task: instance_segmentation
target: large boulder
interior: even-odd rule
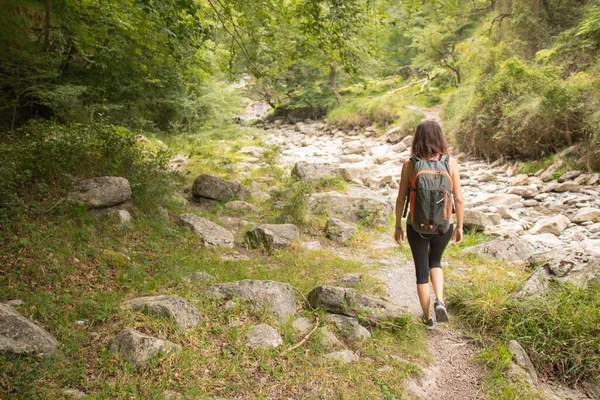
[[[161,296],[146,296],[132,299],[124,303],[124,309],[142,310],[158,316],[165,317],[173,320],[176,325],[182,327],[194,327],[203,319],[198,309],[186,300],[178,296],[170,295],[163,295]]]
[[[331,192],[312,194],[308,201],[308,208],[315,214],[323,214],[332,217],[336,217],[354,222],[364,221],[382,225],[386,225],[389,217],[392,212],[392,207],[386,200],[373,197],[362,197],[348,196],[338,192],[333,191]]]
[[[59,343],[52,335],[42,328],[24,317],[8,304],[0,303],[0,353],[8,353],[30,355],[36,355],[49,354],[55,352]]]
[[[250,243],[254,247],[259,247],[262,245],[270,251],[283,248],[289,245],[293,241],[299,239],[299,230],[294,224],[261,224],[249,230],[246,235]]]
[[[166,354],[174,352],[179,352],[183,349],[181,346],[168,341],[153,337],[128,328],[120,332],[116,337],[111,346],[112,351],[122,355],[133,367],[144,365],[152,358],[161,354]]]
[[[324,178],[330,178],[335,176],[338,172],[338,168],[331,164],[327,163],[323,163],[307,162],[302,161],[296,163],[291,172],[291,175],[301,180],[310,181],[315,181]]]
[[[202,174],[195,179],[192,188],[192,192],[194,196],[206,198],[214,200],[246,200],[251,197],[251,193],[249,189],[237,182],[230,181],[214,176],[206,174]]]
[[[86,203],[93,208],[100,208],[114,206],[125,202],[132,198],[132,192],[128,179],[121,177],[116,177],[106,176],[83,180],[76,185],[75,191],[71,193],[71,196],[80,200]]]
[[[480,254],[485,256],[503,261],[515,261],[526,262],[533,254],[533,247],[527,242],[518,238],[499,238],[489,242],[467,248],[461,251],[464,253],[473,253]]]
[[[230,248],[234,246],[234,237],[232,232],[225,228],[205,218],[200,217],[194,214],[187,213],[179,215],[179,223],[187,227],[194,232],[201,236],[206,247],[226,247]]]
[[[256,310],[262,311],[266,310],[276,317],[281,324],[285,324],[296,311],[296,303],[293,291],[292,286],[287,283],[273,281],[251,280],[243,280],[234,282],[216,284],[209,287],[205,290],[208,296],[227,299],[238,298],[251,301]]]
[[[386,321],[393,320],[401,317],[403,313],[399,307],[387,302],[368,295],[363,295],[352,289],[339,287],[327,286],[318,286],[309,292],[307,299],[312,308],[321,307],[332,313],[353,317],[364,316],[371,322]]]
[[[569,218],[559,213],[558,215],[541,219],[537,221],[534,225],[529,231],[529,233],[535,235],[539,234],[548,233],[558,236],[560,233],[566,229],[570,222]]]
[[[346,223],[336,218],[329,218],[326,224],[325,230],[326,236],[338,243],[343,244],[355,234],[358,232],[357,226],[353,224]]]
[[[268,349],[275,348],[283,344],[283,339],[276,329],[266,324],[261,324],[253,327],[245,334],[245,344],[249,347],[255,349]]]
[[[472,210],[464,210],[464,227],[478,231],[484,231],[487,226],[491,226],[500,224],[502,217],[498,214],[488,214],[478,211]]]

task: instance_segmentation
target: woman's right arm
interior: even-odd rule
[[[400,244],[404,237],[404,233],[401,226],[402,215],[407,197],[410,178],[410,176],[412,173],[412,162],[409,160],[404,163],[401,174],[401,178],[398,192],[398,196],[396,200],[395,216],[396,216],[394,239]]]
[[[454,238],[456,243],[462,242],[462,237],[464,217],[464,200],[460,178],[460,170],[458,162],[453,157],[450,160],[451,173],[451,177],[453,185],[454,193],[454,200],[456,215],[456,224]]]

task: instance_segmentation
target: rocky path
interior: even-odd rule
[[[499,238],[512,238],[518,242],[517,250],[508,255],[493,249],[479,249],[494,256],[524,258],[533,254],[550,254],[563,265],[564,258],[574,260],[571,265],[581,265],[582,259],[594,268],[590,257],[598,257],[600,245],[600,190],[598,174],[587,175],[577,171],[569,171],[556,180],[555,171],[564,165],[560,160],[554,165],[533,175],[519,174],[520,164],[491,164],[475,160],[461,159],[461,180],[466,201],[465,226]],[[394,207],[402,165],[409,157],[409,150],[412,140],[410,136],[404,137],[391,129],[382,136],[378,136],[374,127],[346,132],[332,128],[321,122],[309,121],[299,122],[292,126],[277,122],[267,128],[265,142],[278,144],[282,152],[280,162],[283,167],[290,169],[299,162],[317,165],[316,171],[334,170],[351,183],[347,195],[383,199]],[[436,326],[427,343],[434,362],[423,368],[423,373],[408,385],[408,390],[418,398],[443,399],[478,399],[484,396],[481,388],[482,368],[472,360],[478,349],[458,330],[450,324]],[[371,247],[351,250],[338,249],[342,256],[361,260],[367,265],[379,265],[374,273],[386,283],[389,299],[416,316],[421,313],[417,298],[412,260],[386,257],[373,261],[373,255],[377,250],[397,246],[388,232],[371,243]],[[542,279],[534,278],[532,292],[543,290],[543,281],[552,275],[567,279],[570,271],[558,271],[550,265]],[[439,110],[416,108],[430,119],[439,120]],[[586,274],[573,268],[575,280]]]

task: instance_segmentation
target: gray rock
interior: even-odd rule
[[[510,238],[506,239],[500,238],[487,243],[485,243],[462,250],[463,253],[476,253],[503,261],[515,261],[526,262],[533,254],[533,247],[527,242],[517,238]]]
[[[86,393],[80,390],[67,388],[62,390],[62,393],[65,399],[69,399],[78,400],[88,397]]]
[[[343,244],[355,234],[358,232],[357,226],[353,224],[348,224],[337,218],[329,218],[326,224],[325,230],[327,237],[333,240],[338,243]]]
[[[336,176],[338,173],[338,168],[332,164],[324,163],[302,162],[296,163],[291,172],[291,175],[301,180],[310,181],[315,181],[324,178],[330,178]]]
[[[586,183],[588,184],[586,185],[594,185],[600,182],[600,174],[598,173],[593,173],[589,178]]]
[[[189,275],[188,279],[190,282],[207,283],[212,283],[216,281],[216,279],[211,275],[203,271],[198,271]]]
[[[559,282],[568,282],[581,287],[586,287],[588,283],[600,275],[600,256],[594,256],[582,253],[575,253],[563,251],[551,251],[530,257],[529,264],[538,264],[539,266],[517,292],[515,296],[520,297],[534,296],[545,293],[548,288],[548,283],[551,278]]]
[[[132,198],[132,192],[129,182],[126,178],[106,176],[84,180],[78,183],[75,188],[75,191],[71,193],[71,196],[80,200],[86,203],[93,208],[110,207],[124,202]]]
[[[126,210],[112,210],[107,214],[116,216],[121,224],[125,224],[130,222],[132,221],[132,217],[130,213]]]
[[[497,225],[501,223],[502,217],[498,214],[487,214],[479,211],[469,210],[464,210],[464,227],[478,231],[483,231],[486,226]]]
[[[353,317],[360,315],[365,317],[372,322],[393,320],[402,316],[404,312],[398,307],[385,301],[366,295],[362,295],[352,289],[329,286],[318,286],[309,292],[307,299],[309,303],[312,307],[321,307],[330,312]]]
[[[519,343],[515,340],[511,340],[508,345],[508,350],[511,352],[513,359],[517,365],[524,368],[529,374],[536,385],[537,385],[538,381],[537,374],[533,365],[529,357],[525,351]]]
[[[0,353],[9,353],[27,355],[37,355],[50,354],[55,352],[59,343],[52,335],[42,328],[27,319],[20,314],[11,306],[4,303],[0,303]]]
[[[203,319],[198,309],[186,300],[178,296],[167,295],[161,296],[147,296],[132,299],[124,303],[123,308],[131,310],[141,310],[156,315],[172,319],[177,326],[184,327],[194,327]]]
[[[252,301],[255,308],[261,311],[265,309],[275,316],[281,324],[285,324],[296,311],[296,303],[291,285],[282,282],[255,280],[243,280],[241,281],[216,284],[206,289],[207,295],[218,298],[223,298],[227,299],[238,298]]]
[[[294,224],[261,224],[248,231],[246,235],[250,243],[254,247],[260,247],[262,244],[269,251],[280,249],[286,247],[294,241],[299,239],[299,230]]]
[[[576,215],[572,218],[572,222],[581,223],[589,221],[594,222],[600,222],[600,209],[592,207],[586,207],[577,211]]]
[[[111,346],[111,350],[123,356],[129,363],[135,367],[146,364],[149,360],[156,356],[181,351],[182,347],[171,342],[143,334],[133,329],[127,328],[118,334]]]
[[[363,275],[359,273],[350,273],[336,278],[336,282],[339,286],[343,287],[350,288],[357,286],[362,281]]]
[[[177,392],[169,390],[165,390],[164,392],[163,390],[163,400],[184,400],[185,398],[183,395]]]
[[[358,361],[360,357],[350,350],[341,350],[339,351],[332,352],[324,355],[324,358],[328,360],[332,360],[340,362],[346,364]]]
[[[283,344],[283,340],[281,336],[276,329],[266,324],[261,324],[255,326],[248,331],[245,336],[245,344],[249,347],[255,349],[268,349],[275,348]]]
[[[329,192],[325,193],[317,193],[310,196],[308,203],[308,208],[315,214],[322,214],[332,217],[336,217],[354,222],[367,221],[382,225],[387,225],[388,219],[392,212],[392,208],[389,203],[385,200],[372,197],[359,197],[349,196],[336,192]]]
[[[304,317],[300,317],[293,320],[292,325],[293,329],[300,333],[304,335],[309,333],[313,328],[313,324],[312,323],[308,318]]]
[[[363,340],[371,338],[371,333],[365,328],[359,324],[357,319],[350,317],[341,315],[333,314],[329,314],[325,316],[325,321],[334,324],[342,335],[348,339],[357,340]]]
[[[409,135],[403,139],[401,143],[405,145],[408,149],[412,144],[413,140],[413,136]]]
[[[570,222],[570,220],[565,216],[559,213],[558,215],[551,217],[544,218],[537,221],[534,225],[529,231],[533,235],[548,233],[553,234],[557,236],[566,229]]]
[[[352,166],[344,166],[339,168],[339,173],[341,177],[347,181],[351,182],[360,181],[364,181],[368,177],[371,172],[370,169],[366,168],[363,166],[358,167]]]
[[[271,199],[271,195],[269,193],[263,192],[256,192],[252,193],[252,198],[254,201],[261,202],[269,201]]]
[[[319,328],[320,338],[320,342],[324,349],[334,348],[344,348],[344,345],[331,330],[327,327]]]
[[[237,182],[230,181],[214,176],[206,174],[202,174],[195,179],[192,188],[192,192],[194,196],[206,198],[220,201],[227,200],[235,200],[233,199],[244,200],[250,198],[251,194],[250,190],[246,187]]]
[[[201,236],[206,247],[223,247],[232,248],[234,245],[234,237],[232,232],[225,228],[205,218],[200,217],[194,214],[188,214],[179,214],[179,222],[194,232]]]
[[[248,212],[255,212],[259,210],[259,207],[258,207],[254,205],[243,201],[237,200],[233,201],[232,201],[225,204],[225,208],[229,210],[235,211]]]

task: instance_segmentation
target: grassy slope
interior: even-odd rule
[[[416,367],[392,361],[387,355],[394,354],[422,362],[425,358],[420,331],[410,317],[399,322],[398,326],[372,327],[373,340],[346,345],[363,356],[358,365],[346,366],[321,362],[324,350],[315,340],[283,358],[279,357],[280,349],[265,352],[248,350],[243,344],[243,334],[252,324],[262,321],[271,322],[268,316],[253,314],[244,304],[223,313],[217,311],[219,303],[203,296],[202,287],[186,282],[184,278],[194,271],[207,271],[221,281],[244,279],[270,279],[289,282],[304,294],[317,284],[332,283],[334,277],[344,273],[365,271],[361,263],[341,259],[328,250],[309,251],[299,247],[269,255],[262,251],[238,248],[247,258],[224,261],[222,256],[237,255],[231,250],[203,249],[200,238],[178,226],[172,217],[186,209],[176,201],[162,201],[168,210],[169,218],[154,207],[146,207],[147,213],[135,212],[133,224],[120,226],[111,218],[92,218],[86,209],[65,201],[43,216],[25,218],[18,232],[2,232],[0,258],[7,267],[0,276],[1,299],[22,299],[25,305],[17,307],[20,312],[38,321],[60,340],[61,346],[57,354],[42,358],[1,356],[0,361],[0,398],[62,398],[62,388],[80,388],[95,398],[160,398],[163,389],[173,389],[194,398],[211,398],[215,396],[242,396],[246,398],[289,397],[300,398],[329,397],[352,398],[397,398],[402,396],[404,379]],[[135,370],[109,351],[111,339],[125,326],[184,345],[183,353],[156,360],[145,368]],[[172,323],[139,313],[120,310],[122,299],[151,294],[177,294],[193,302],[206,318],[198,327],[188,330],[177,329]],[[210,145],[189,164],[197,171],[227,173],[228,168],[236,165],[232,152],[221,147],[223,142]],[[192,211],[216,220],[224,216],[221,206],[205,209],[195,207]],[[283,327],[286,348],[302,339],[287,327]],[[275,217],[264,207],[257,215],[244,215],[245,220],[258,221]],[[377,290],[377,283],[368,279],[361,291]],[[208,157],[208,149],[220,156],[215,158]],[[307,232],[318,228],[308,224]],[[309,311],[302,311],[310,318],[314,318]],[[230,174],[237,175],[234,167]]]

